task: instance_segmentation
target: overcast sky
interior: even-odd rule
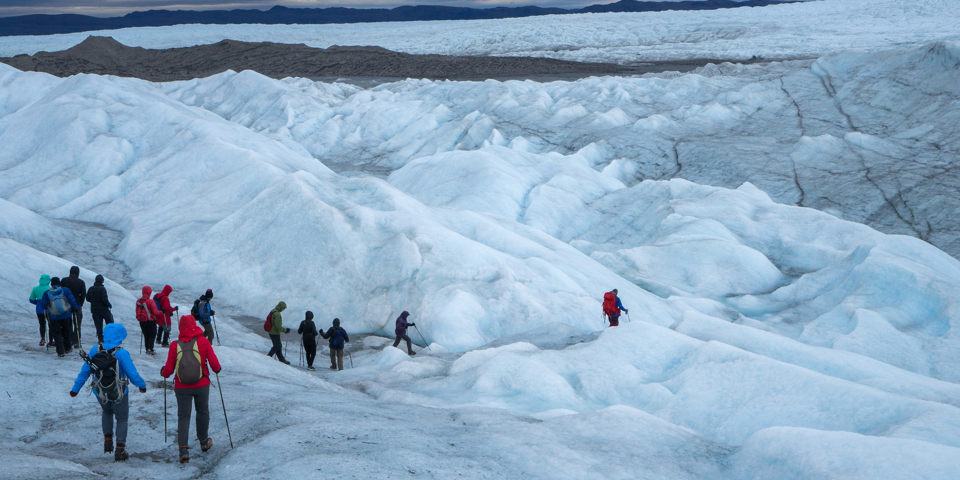
[[[267,9],[278,4],[290,7],[309,7],[316,8],[338,6],[360,8],[382,7],[391,8],[402,5],[441,5],[486,8],[500,6],[516,6],[535,5],[543,7],[577,8],[592,4],[611,3],[617,0],[537,0],[527,1],[505,0],[415,0],[410,1],[386,0],[284,0],[275,1],[251,0],[61,0],[0,0],[0,16],[7,16],[33,14],[49,14],[72,13],[99,16],[115,16],[137,11],[153,9],[183,10],[238,9]]]

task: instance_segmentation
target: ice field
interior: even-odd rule
[[[0,460],[11,478],[279,478],[322,475],[334,478],[717,478],[951,479],[960,465],[960,271],[954,162],[959,148],[960,45],[950,2],[817,2],[760,9],[663,13],[640,17],[675,38],[693,28],[694,13],[707,16],[700,47],[658,42],[664,58],[688,58],[692,48],[736,58],[748,46],[820,58],[748,66],[712,65],[692,73],[593,78],[572,82],[449,82],[410,80],[369,88],[299,79],[273,80],[248,70],[171,84],[85,74],[63,79],[0,65],[0,333],[3,429]],[[141,285],[174,286],[173,302],[185,308],[208,287],[215,291],[224,396],[235,448],[231,450],[218,397],[210,399],[214,449],[181,467],[163,433],[162,357],[132,354],[149,392],[132,394],[128,463],[100,455],[99,407],[86,391],[75,400],[66,395],[81,365],[76,358],[59,359],[37,346],[35,308],[25,300],[41,275],[63,276],[74,263],[89,286],[102,273],[132,353],[140,339],[132,310]],[[309,309],[323,329],[337,316],[351,335],[348,370],[330,373],[322,351],[314,373],[297,367],[298,335],[287,335],[289,367],[265,356],[270,342],[251,330],[280,299],[288,303],[283,325],[295,329]],[[185,27],[110,32],[121,42],[193,42],[239,31],[287,42],[321,30],[376,45],[366,26],[220,27]],[[426,24],[419,42],[398,23],[375,34],[442,53],[532,54],[521,40],[479,51],[489,31]],[[604,15],[497,21],[505,29],[567,21],[554,37],[598,44],[609,58],[635,47],[603,35],[640,35],[639,29],[603,27]],[[407,309],[424,336],[414,358],[391,346],[394,318]],[[600,314],[602,294],[614,287],[631,313],[617,328],[605,328]],[[33,49],[80,41],[86,34],[0,40],[1,49]],[[721,38],[720,27],[776,25]],[[89,344],[94,328],[86,312],[84,336]]]

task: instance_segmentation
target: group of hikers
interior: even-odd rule
[[[127,336],[125,326],[115,323],[102,275],[96,275],[94,286],[85,291],[85,284],[79,277],[79,267],[73,266],[65,279],[42,275],[38,286],[32,290],[29,301],[35,305],[40,328],[41,346],[45,345],[46,324],[50,331],[48,347],[54,346],[60,358],[81,346],[82,305],[89,300],[99,342],[87,352],[79,350],[84,362],[70,392],[70,397],[76,397],[90,377],[94,377],[91,389],[102,409],[101,425],[104,437],[104,453],[114,453],[114,461],[124,461],[129,458],[126,446],[129,412],[128,384],[132,383],[146,394],[147,385],[134,366],[130,353],[120,347]],[[209,419],[210,369],[217,377],[222,368],[212,346],[216,334],[214,313],[210,304],[214,292],[209,289],[195,301],[190,315],[179,316],[179,306],[170,305],[171,286],[167,285],[151,299],[152,288],[146,285],[142,289],[142,297],[136,301],[136,318],[140,326],[146,354],[154,355],[155,343],[169,349],[166,361],[161,370],[166,396],[166,379],[174,374],[174,391],[177,402],[179,459],[181,463],[189,463],[189,431],[192,409],[196,409],[196,436],[204,453],[214,445],[209,435]],[[309,370],[314,370],[318,335],[329,340],[331,370],[344,370],[343,353],[349,337],[336,317],[327,331],[317,330],[312,311],[307,311],[298,329]],[[264,326],[273,344],[267,355],[289,365],[284,356],[280,336],[292,330],[283,326],[282,313],[287,308],[282,300],[267,316]],[[604,294],[603,312],[611,327],[619,325],[620,312],[626,312],[615,289]],[[396,319],[394,348],[405,340],[408,355],[416,355],[406,329],[417,325],[408,321],[410,313],[404,310]],[[176,341],[169,342],[173,311],[178,313],[178,335]]]

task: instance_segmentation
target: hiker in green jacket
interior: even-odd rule
[[[35,309],[39,324],[40,334],[40,339],[39,346],[45,346],[46,329],[46,312],[39,302],[42,298],[45,291],[50,290],[50,283],[51,277],[48,275],[44,274],[40,276],[39,285],[33,288],[30,295],[29,300],[30,303],[35,305],[37,309]],[[51,345],[52,343],[52,335],[51,337]]]
[[[271,328],[268,332],[273,345],[268,355],[272,357],[275,353],[279,361],[287,365],[291,364],[284,357],[282,351],[282,343],[280,338],[280,334],[289,333],[290,329],[282,327],[282,317],[281,312],[285,310],[287,305],[281,300],[274,309],[270,313]]]

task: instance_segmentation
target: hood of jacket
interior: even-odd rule
[[[38,286],[34,287],[32,291],[32,296],[36,299],[40,299],[45,291],[50,289],[51,276],[45,274],[40,277]]]
[[[142,297],[140,298],[146,299],[150,298],[150,296],[152,292],[152,288],[148,286],[144,286],[142,289]]]
[[[45,274],[40,276],[38,287],[43,287],[48,289],[50,285],[51,279],[52,278],[48,275]]]
[[[277,311],[281,311],[286,309],[286,305],[284,301],[280,301],[277,305],[274,310]]]
[[[103,276],[98,274],[95,278],[95,285],[103,285],[104,281],[104,277]]]
[[[188,342],[198,337],[203,335],[204,332],[202,328],[197,325],[195,318],[191,315],[185,315],[181,317],[179,328],[179,335],[178,337],[181,342]]]
[[[161,292],[160,293],[161,296],[169,296],[169,295],[172,291],[172,287],[169,285],[165,285]]]
[[[127,331],[123,325],[119,323],[112,323],[104,326],[103,333],[103,347],[108,350],[120,345],[127,336]]]

